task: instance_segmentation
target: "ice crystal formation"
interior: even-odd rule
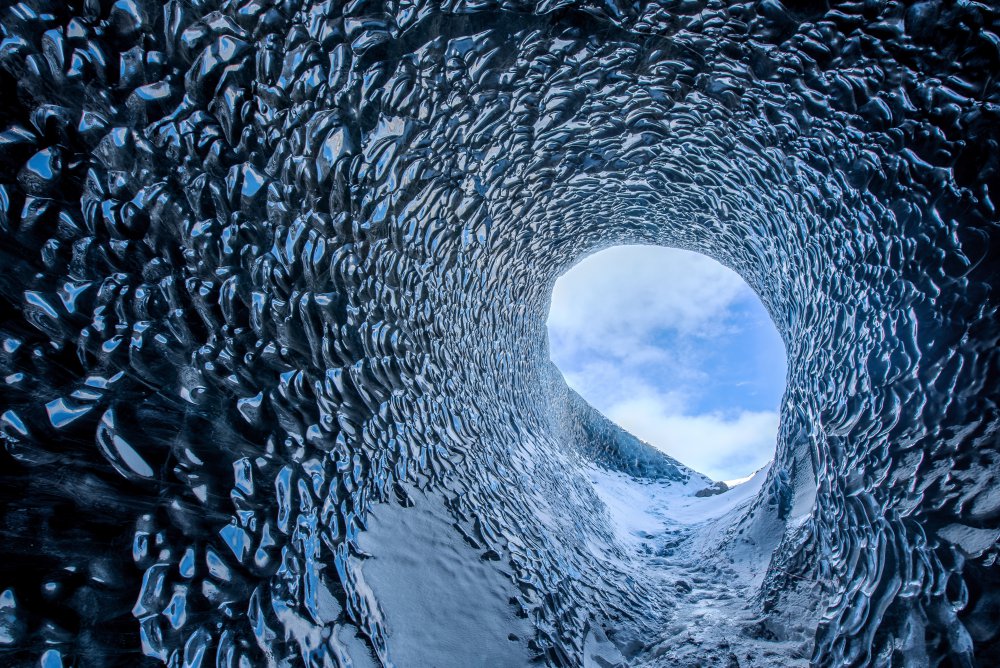
[[[16,666],[794,666],[988,666],[1000,663],[1000,500],[998,448],[997,197],[1000,186],[1000,15],[994,5],[969,1],[503,0],[282,0],[26,0],[0,9],[0,202],[3,396],[0,490],[0,664]],[[775,463],[757,476],[757,491],[693,496],[710,482],[616,428],[569,390],[548,359],[544,322],[554,279],[590,252],[622,242],[668,245],[705,253],[739,272],[761,296],[786,344],[789,368]],[[663,531],[631,531],[623,507],[659,507]],[[694,498],[724,510],[697,523]]]

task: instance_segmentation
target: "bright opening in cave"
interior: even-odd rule
[[[747,477],[773,458],[786,373],[785,346],[759,297],[738,274],[700,253],[664,247],[631,245],[613,247],[588,256],[560,277],[555,284],[547,323],[551,358],[572,388],[598,410],[631,433],[714,480],[733,481]]]

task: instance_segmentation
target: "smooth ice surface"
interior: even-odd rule
[[[386,666],[472,654],[467,638],[502,665],[710,667],[837,666],[959,667],[1000,665],[1000,496],[997,205],[1000,175],[1000,12],[989,3],[963,1],[479,0],[25,0],[0,6],[0,397],[0,664],[18,666]],[[787,347],[788,371],[774,462],[750,487],[722,488],[618,428],[569,389],[547,353],[545,319],[556,277],[600,249],[633,243],[703,252],[740,275],[760,297]],[[432,596],[391,567],[429,573]],[[414,641],[425,597],[426,646]]]
[[[437,497],[414,495],[415,507],[405,508],[392,504],[380,509],[358,541],[361,551],[369,555],[358,565],[365,582],[379,602],[387,632],[393,638],[391,658],[399,666],[435,666],[446,667],[528,665],[532,657],[522,640],[533,636],[533,627],[527,619],[516,617],[508,601],[518,593],[505,568],[497,567],[499,556],[475,548],[453,529],[450,513]]]
[[[617,246],[588,256],[556,280],[547,320],[550,355],[574,390],[601,412],[633,434],[715,480],[735,479],[752,473],[773,459],[786,372],[784,345],[760,300],[739,275],[704,255],[683,250],[651,246]]]

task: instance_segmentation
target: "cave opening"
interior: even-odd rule
[[[732,484],[746,479],[773,460],[787,369],[785,346],[772,319],[755,291],[734,271],[698,252],[653,245],[618,245],[590,254],[562,274],[554,284],[547,323],[550,358],[571,388],[596,409],[630,433],[711,479]]]

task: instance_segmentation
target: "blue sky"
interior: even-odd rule
[[[786,366],[784,347],[769,316],[756,295],[737,274],[705,256],[688,251],[652,246],[617,246],[589,256],[556,281],[548,321],[551,356],[571,386],[601,412],[637,436],[715,480],[731,480],[747,476],[773,458],[780,400],[784,389]]]

